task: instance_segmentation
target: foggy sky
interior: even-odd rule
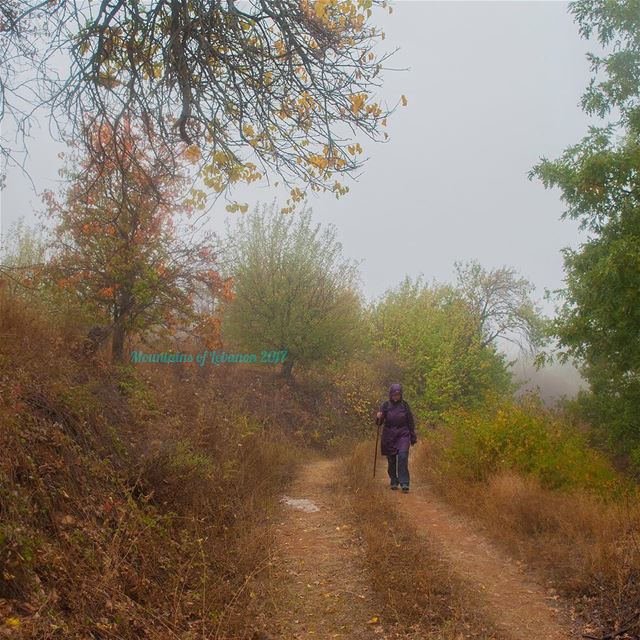
[[[309,203],[318,222],[335,224],[346,255],[361,262],[363,291],[370,300],[399,283],[406,274],[444,281],[452,280],[454,261],[476,259],[487,268],[512,266],[535,284],[540,302],[544,289],[563,286],[561,247],[576,246],[580,238],[576,223],[559,220],[563,207],[557,191],[546,191],[540,182],[527,180],[526,174],[542,155],[555,159],[565,147],[578,141],[586,133],[589,121],[577,106],[591,74],[584,54],[595,46],[582,40],[564,2],[406,2],[394,2],[394,13],[376,10],[373,17],[386,32],[385,47],[402,49],[385,65],[409,70],[383,73],[385,85],[381,98],[391,106],[405,93],[409,102],[389,119],[389,142],[382,144],[359,139],[369,159],[358,182],[346,179],[351,191],[339,200],[330,194],[317,195],[309,190]],[[18,172],[10,170],[0,212],[3,230],[20,215],[33,220],[33,208],[43,208],[26,179]],[[39,189],[56,185],[59,147],[51,142],[44,121],[43,130],[30,141],[31,159],[29,169]],[[277,195],[283,206],[287,193],[254,185],[233,190],[231,198],[250,203],[269,202]],[[227,214],[222,199],[216,204],[210,225],[222,233]],[[542,302],[545,311],[552,312],[552,306]]]

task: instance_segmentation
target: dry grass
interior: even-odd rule
[[[474,597],[435,550],[430,548],[412,524],[401,519],[395,509],[391,496],[381,491],[379,484],[371,478],[370,442],[355,447],[349,465],[350,501],[345,512],[359,532],[365,545],[367,562],[371,581],[384,606],[383,617],[399,625],[399,630],[412,636],[434,640],[490,639],[502,637],[489,621],[483,618]]]
[[[10,634],[12,638],[66,639],[84,638],[214,639],[250,637],[255,623],[252,613],[255,599],[268,598],[270,585],[261,578],[269,564],[271,549],[271,514],[282,486],[303,458],[276,422],[256,416],[240,392],[232,400],[216,393],[216,379],[199,381],[175,370],[156,370],[146,378],[141,373],[86,359],[82,354],[83,326],[62,314],[53,319],[45,305],[9,298],[0,290],[0,636]],[[246,400],[250,395],[244,381],[237,380]]]
[[[422,449],[414,464],[419,466],[424,477],[451,503],[483,524],[497,541],[553,582],[559,592],[574,603],[594,635],[617,628],[621,622],[632,618],[640,600],[640,493],[628,495],[622,499],[607,499],[585,490],[555,491],[543,488],[537,479],[506,471],[493,475],[485,482],[471,482],[455,475],[450,466],[442,466],[444,444],[440,441]]]

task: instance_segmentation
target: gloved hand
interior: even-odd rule
[[[412,437],[410,441],[411,446],[412,445],[415,445],[417,442],[417,437]]]

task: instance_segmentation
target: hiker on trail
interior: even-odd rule
[[[416,444],[417,438],[413,415],[407,402],[402,399],[402,386],[397,383],[390,385],[389,400],[382,403],[380,409],[376,415],[376,425],[384,424],[381,440],[381,455],[387,456],[388,462],[388,472],[390,479],[390,486],[392,490],[397,490],[400,485],[404,493],[408,492],[410,478],[408,464],[410,446]]]

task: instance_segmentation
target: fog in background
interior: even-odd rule
[[[351,191],[342,198],[307,191],[316,221],[335,224],[346,255],[360,262],[363,293],[372,300],[409,275],[450,282],[454,277],[454,261],[477,260],[487,269],[508,265],[537,285],[537,298],[546,313],[553,314],[553,305],[541,299],[545,289],[562,288],[563,274],[560,248],[578,245],[581,239],[576,223],[559,220],[563,207],[557,191],[546,191],[538,181],[529,181],[526,174],[542,156],[554,158],[585,134],[590,120],[580,111],[579,100],[591,77],[585,52],[599,50],[595,43],[582,40],[564,2],[403,2],[395,2],[392,16],[379,9],[373,15],[387,34],[381,49],[401,48],[385,66],[409,70],[383,72],[384,87],[378,99],[392,107],[404,93],[409,101],[389,119],[389,142],[374,144],[363,135],[359,140],[369,158],[358,180],[345,180]],[[32,130],[27,167],[38,190],[56,187],[60,162],[56,154],[64,149],[50,139],[47,122],[41,118],[41,128]],[[23,215],[29,223],[42,204],[26,178],[18,170],[10,169],[1,201],[0,220],[3,229]],[[575,370],[564,368],[537,373],[536,380],[548,397],[575,392],[578,380]],[[269,202],[275,197],[284,206],[286,191],[254,185],[235,189],[228,198],[248,203]],[[209,225],[222,234],[225,218],[242,214],[227,214],[223,198],[215,204]],[[518,363],[515,373],[527,376],[525,364]]]

